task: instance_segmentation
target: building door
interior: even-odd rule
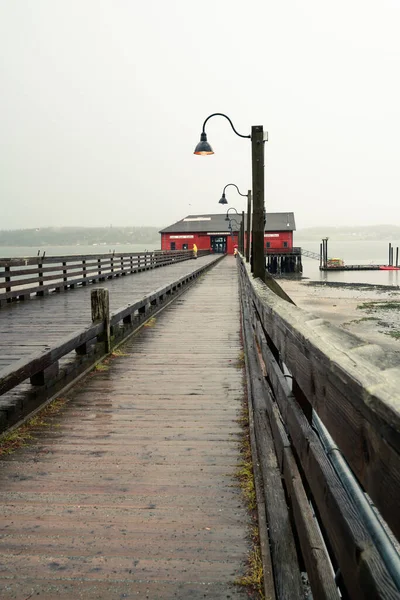
[[[211,250],[212,248],[213,253],[221,253],[225,254],[226,253],[227,245],[226,236],[210,236]]]

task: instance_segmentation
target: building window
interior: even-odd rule
[[[184,243],[182,246],[182,248],[183,250],[187,250],[188,248],[188,244]]]
[[[175,250],[176,248],[176,243],[174,242],[170,242],[170,248],[171,250]]]
[[[266,242],[266,248],[270,248],[271,247],[271,243],[270,242]]]
[[[283,247],[286,248],[288,248],[288,242],[286,241],[283,242]]]

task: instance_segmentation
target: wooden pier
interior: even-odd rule
[[[75,388],[64,408],[46,429],[33,430],[34,441],[1,462],[0,583],[2,599],[36,597],[46,600],[62,599],[113,600],[124,598],[203,599],[248,598],[247,592],[233,583],[245,573],[250,544],[250,519],[235,478],[241,458],[239,448],[241,428],[238,422],[244,395],[241,369],[237,367],[241,352],[238,287],[233,257],[217,266],[177,304],[173,304],[136,338],[124,345],[121,355],[112,360],[105,371],[99,370]],[[213,291],[217,286],[224,292],[217,299]]]
[[[272,274],[302,273],[303,268],[302,265],[302,249],[299,247],[293,247],[291,248],[267,249],[265,257],[267,271]]]
[[[0,460],[0,598],[118,600],[122,598],[249,598],[248,591],[239,584],[250,563],[263,566],[262,592],[267,600],[303,600],[310,588],[315,599],[400,599],[400,512],[400,361],[398,353],[390,353],[339,329],[275,295],[260,279],[255,279],[241,254],[238,258],[209,256],[106,281],[92,296],[110,297],[112,311],[89,312],[89,286],[45,297],[36,295],[28,302],[11,301],[0,309],[0,324],[10,341],[1,351],[12,347],[12,327],[27,315],[17,342],[41,340],[34,353],[26,353],[0,370],[0,426],[5,429],[52,397],[58,400],[43,419],[40,412],[28,427],[29,438],[9,437],[2,450],[25,438],[25,444]],[[237,486],[237,476],[251,450],[254,475],[253,511],[249,512]],[[58,319],[46,321],[44,315],[58,312]],[[258,549],[251,544],[254,536],[261,541]]]

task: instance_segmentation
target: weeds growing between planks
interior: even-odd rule
[[[30,440],[35,439],[32,434],[33,430],[44,427],[48,427],[52,424],[49,419],[59,413],[66,402],[66,399],[61,398],[57,398],[42,409],[33,417],[14,430],[8,433],[7,432],[0,437],[0,456],[9,455],[19,448],[27,446]]]
[[[256,504],[256,496],[251,448],[250,437],[250,431],[247,399],[242,404],[240,415],[237,421],[242,429],[239,448],[241,456],[241,461],[238,466],[235,476],[237,480],[245,500],[247,508],[254,522],[257,523]],[[246,573],[234,581],[235,585],[246,587],[247,590],[256,598],[264,599],[264,592],[263,569],[260,545],[258,526],[254,524],[251,532],[252,544],[252,548],[248,557]]]

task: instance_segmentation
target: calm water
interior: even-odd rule
[[[160,248],[160,243],[157,247],[157,243],[152,243],[148,244],[135,244],[111,245],[99,245],[95,246],[91,245],[55,246],[48,246],[40,248],[32,247],[14,247],[0,246],[0,258],[21,257],[36,257],[39,250],[40,256],[45,252],[47,256],[62,256],[77,255],[100,254],[106,254],[110,252],[122,253],[150,251]]]
[[[388,250],[389,242],[385,241],[359,241],[337,242],[329,240],[328,245],[328,257],[342,258],[347,265],[356,264],[388,264]],[[336,281],[350,283],[366,283],[388,285],[400,285],[400,271],[360,271],[338,272],[319,272],[319,261],[302,256],[303,270],[303,276],[315,280]],[[298,244],[302,248],[319,254],[320,243],[316,241],[304,241]],[[396,259],[395,255],[396,247],[399,247],[400,253],[400,240],[395,240],[391,242],[394,249],[394,263]]]

